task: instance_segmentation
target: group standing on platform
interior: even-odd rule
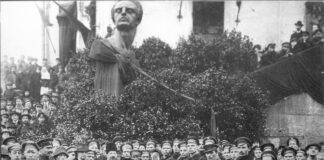
[[[276,45],[275,43],[271,43],[266,46],[263,51],[261,45],[256,44],[253,48],[253,49],[257,57],[257,61],[259,62],[259,67],[261,67],[269,65],[296,54],[302,51],[310,48],[319,43],[324,42],[324,33],[321,25],[314,25],[316,29],[310,34],[309,32],[301,30],[304,25],[303,25],[301,21],[297,21],[295,24],[296,30],[291,34],[289,42],[282,42],[280,52],[276,51]]]

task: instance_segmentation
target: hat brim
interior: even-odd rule
[[[4,139],[3,144],[7,144],[10,140],[15,140],[13,141],[17,142],[19,141],[15,138],[17,137],[10,136],[12,137],[6,137],[8,138]]]
[[[305,150],[307,151],[310,147],[314,146],[318,148],[319,152],[321,150],[321,146],[317,144],[312,144],[307,146],[306,146]]]
[[[52,156],[54,157],[54,158],[58,156],[63,154],[67,156],[68,157],[70,156],[66,153],[64,152],[60,152]]]
[[[204,150],[203,152],[206,153],[212,152],[217,150],[217,148],[213,148],[213,149]]]
[[[31,115],[24,114],[19,117],[24,118],[22,117],[26,116],[30,119],[31,119]]]
[[[295,26],[305,26],[301,23],[302,24],[296,23],[295,23]]]

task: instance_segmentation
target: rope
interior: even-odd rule
[[[151,80],[157,83],[157,84],[170,91],[177,95],[178,95],[186,99],[191,101],[195,102],[197,101],[193,98],[184,94],[180,93],[164,84],[160,82],[156,79],[148,74],[140,68],[138,67],[134,64],[132,64],[132,68],[133,67],[140,73]]]

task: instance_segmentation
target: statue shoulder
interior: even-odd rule
[[[108,39],[95,39],[92,44],[92,47],[90,48],[101,46],[99,45],[105,44],[105,46],[111,48],[112,46],[112,45]]]
[[[92,46],[90,50],[89,58],[100,61],[108,63],[116,63],[117,61],[117,59],[115,55],[116,53],[116,51],[109,41],[108,41],[105,39],[96,39],[98,40],[94,40]]]

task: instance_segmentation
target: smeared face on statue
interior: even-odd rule
[[[131,29],[136,28],[140,21],[139,21],[137,13],[137,7],[133,2],[129,1],[120,1],[115,4],[114,9],[113,19],[116,26],[119,31],[130,31]]]

